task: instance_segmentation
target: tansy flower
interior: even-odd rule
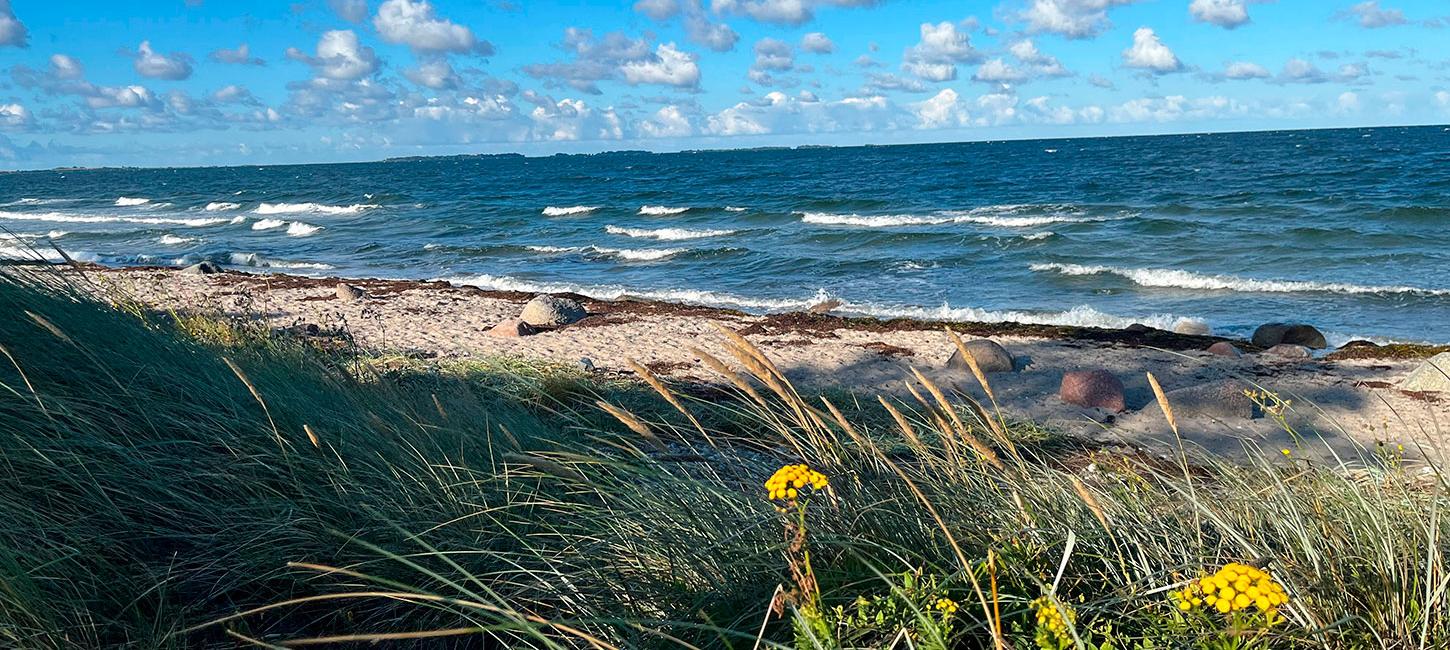
[[[1036,610],[1036,623],[1040,635],[1044,633],[1059,644],[1065,645],[1073,642],[1072,636],[1068,629],[1068,623],[1076,623],[1076,614],[1073,609],[1065,605],[1060,606],[1046,595],[1032,601],[1031,606]]]
[[[1272,624],[1277,618],[1277,608],[1287,603],[1289,599],[1282,586],[1266,572],[1253,566],[1237,563],[1229,563],[1212,575],[1194,581],[1182,590],[1171,593],[1179,610],[1188,611],[1200,608],[1212,608],[1224,614],[1247,610],[1256,610],[1263,613]]]
[[[822,473],[812,470],[806,464],[784,465],[772,475],[764,484],[770,500],[795,501],[806,487],[818,490],[824,489],[828,484],[827,478]]]
[[[934,605],[935,609],[941,612],[948,617],[954,614],[958,608],[958,604],[949,598],[943,597],[937,600]]]

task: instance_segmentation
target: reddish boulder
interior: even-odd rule
[[[1237,358],[1242,356],[1242,351],[1237,347],[1226,341],[1219,341],[1208,347],[1206,351],[1211,354],[1228,357]]]
[[[520,319],[508,319],[499,323],[486,332],[492,336],[513,338],[535,334],[537,330],[532,326]]]
[[[1119,379],[1105,370],[1072,371],[1064,373],[1060,388],[1059,395],[1064,402],[1088,408],[1099,408],[1113,412],[1121,412],[1125,410],[1124,386]]]

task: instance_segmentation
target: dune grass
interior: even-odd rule
[[[1171,459],[1097,452],[915,377],[908,398],[802,394],[751,344],[722,331],[732,358],[705,360],[722,373],[723,390],[699,391],[648,376],[641,382],[510,360],[441,363],[365,355],[346,346],[319,346],[247,323],[148,313],[130,306],[101,304],[49,276],[9,273],[0,287],[0,645],[33,648],[345,644],[358,641],[445,647],[1137,648],[1232,647],[1436,648],[1450,645],[1444,481],[1437,468],[1409,468],[1392,457],[1367,453],[1351,469],[1252,452],[1244,463],[1188,452]],[[1289,594],[1273,625],[1258,614],[1179,609],[1172,593],[1233,561],[1261,565]],[[789,504],[767,501],[766,478],[791,463],[804,463],[827,476],[830,486]]]

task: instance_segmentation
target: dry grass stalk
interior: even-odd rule
[[[1164,414],[1167,421],[1173,431],[1177,435],[1179,430],[1172,407],[1165,393],[1160,384],[1152,372],[1146,372],[1147,378],[1154,393],[1161,410]]]
[[[18,362],[5,346],[0,345],[0,353],[3,353],[16,369],[19,375],[34,398],[40,410],[46,417],[50,417],[50,415],[34,386]]]
[[[694,415],[684,406],[673,392],[650,370],[630,357],[627,362],[631,368],[667,402],[687,418],[712,447],[718,447]]]
[[[23,312],[34,322],[58,338],[70,344],[75,345],[75,341],[66,334],[58,327],[45,318],[29,310]]]
[[[320,449],[320,441],[319,437],[309,425],[304,423],[303,428],[310,441],[315,447]]]
[[[892,417],[902,432],[909,445],[916,449],[919,453],[925,449],[925,447],[909,422],[900,411],[882,396],[878,395],[877,399]]]
[[[444,420],[448,420],[448,416],[444,408],[438,398],[436,394],[431,394],[431,397],[436,409],[439,414]]]
[[[968,352],[963,341],[958,334],[948,327],[943,327],[972,373],[984,390],[988,397],[995,406],[996,400],[993,392],[985,375],[973,356]]]
[[[273,418],[269,408],[262,396],[255,386],[240,368],[230,358],[222,357],[222,360],[238,378],[248,390],[252,396],[261,406],[279,444],[282,442],[282,438]]]
[[[950,418],[955,431],[978,455],[984,461],[1000,471],[1006,468],[994,450],[970,432],[945,397],[944,393],[928,378],[913,366],[912,371]],[[943,434],[950,430],[943,427]]]
[[[700,358],[703,363],[713,371],[727,379],[738,389],[745,393],[754,401],[762,406],[766,405],[765,400],[745,378],[730,368],[722,361],[698,348],[691,347],[690,352]]]
[[[1068,477],[1075,491],[1079,497],[1089,509],[1105,530],[1111,534],[1112,528],[1104,510],[1096,498],[1083,482],[1076,475],[1068,474]]]
[[[597,400],[595,405],[607,412],[630,429],[652,443],[660,451],[666,451],[665,445],[647,425],[637,417],[628,411],[610,404],[601,400]]]

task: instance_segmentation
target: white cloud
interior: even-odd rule
[[[265,65],[265,62],[259,58],[251,57],[248,43],[242,43],[237,48],[229,50],[224,48],[220,48],[211,52],[209,56],[213,61],[230,64],[255,65]]]
[[[0,0],[0,47],[6,46],[23,47],[28,46],[28,31],[24,24],[19,21],[13,11],[10,0]]]
[[[328,5],[338,16],[347,21],[353,23],[360,23],[366,19],[368,11],[366,0],[328,0]]]
[[[1288,60],[1277,78],[1280,83],[1290,83],[1315,84],[1333,81],[1344,82],[1354,82],[1369,74],[1368,67],[1361,63],[1350,63],[1341,65],[1336,73],[1332,74],[1326,73],[1309,61],[1304,59],[1295,57]]]
[[[638,129],[642,136],[652,138],[685,137],[692,135],[694,130],[689,120],[680,108],[673,105],[661,107],[652,117],[639,122]]]
[[[1188,10],[1195,20],[1212,24],[1228,29],[1233,29],[1251,22],[1246,7],[1248,0],[1192,0]]]
[[[827,35],[821,32],[812,32],[807,34],[802,38],[801,49],[808,52],[822,54],[832,53],[835,49],[835,45]]]
[[[700,72],[695,55],[677,49],[674,43],[660,44],[656,49],[655,56],[651,58],[628,62],[621,66],[621,72],[626,82],[631,85],[647,84],[664,85],[691,89],[699,84]]]
[[[634,10],[644,14],[655,20],[664,21],[672,18],[680,12],[680,7],[677,0],[638,0],[633,6]]]
[[[714,23],[704,16],[702,12],[694,12],[687,16],[684,23],[689,40],[717,52],[723,52],[732,50],[740,37],[729,25],[722,23]]]
[[[858,7],[875,5],[879,0],[711,0],[711,9],[718,13],[743,15],[761,22],[789,25],[800,25],[812,20],[815,9],[822,6],[849,7]]]
[[[1434,93],[1434,100],[1436,104],[1442,111],[1446,110],[1450,110],[1450,91],[1441,90]]]
[[[295,48],[289,48],[286,53],[289,58],[303,62],[313,67],[317,74],[324,78],[343,81],[360,79],[371,75],[379,69],[380,62],[372,48],[362,45],[355,33],[350,30],[334,30],[323,33],[318,42],[316,49],[316,56],[309,56]]]
[[[910,126],[917,121],[915,117],[893,104],[885,96],[849,97],[835,101],[821,101],[807,91],[792,96],[781,91],[773,91],[763,96],[758,102],[741,102],[710,116],[706,121],[705,132],[716,135],[728,136],[797,133],[847,132],[889,130]]]
[[[1089,38],[1097,35],[1109,26],[1108,10],[1117,6],[1130,4],[1139,0],[1032,0],[1027,9],[1019,14],[1019,18],[1027,23],[1029,33],[1047,32],[1060,34],[1068,38]]]
[[[1034,42],[1030,39],[1025,39],[1012,44],[1008,50],[1021,62],[1027,67],[1028,71],[1034,75],[1042,77],[1057,77],[1068,76],[1073,74],[1065,68],[1057,58],[1046,54],[1038,50]]]
[[[983,63],[973,75],[973,80],[984,82],[1007,83],[1020,81],[1027,78],[1026,73],[1010,65],[1000,58],[994,58]]]
[[[950,88],[945,88],[932,97],[911,106],[921,129],[937,129],[967,126],[970,120],[970,114],[965,103],[956,91]]]
[[[144,77],[171,80],[184,80],[192,75],[191,58],[183,53],[173,53],[169,56],[154,51],[149,41],[142,41],[139,46],[133,63],[133,67],[137,73]]]
[[[84,78],[84,69],[81,63],[71,56],[57,53],[52,55],[49,59],[51,67],[52,76],[61,80],[76,80]]]
[[[1271,74],[1268,69],[1256,63],[1244,61],[1237,61],[1227,65],[1223,74],[1225,78],[1235,80],[1257,79],[1268,78]]]
[[[600,140],[617,140],[623,137],[623,122],[611,108],[596,110],[590,107],[582,100],[565,98],[553,104],[541,103],[528,115],[534,124],[533,129],[534,136],[539,139],[557,141]]]
[[[920,42],[908,48],[903,57],[902,69],[924,80],[940,82],[956,79],[956,63],[980,60],[980,55],[970,43],[969,35],[952,22],[942,22],[937,24],[927,23],[920,24]]]
[[[434,7],[426,0],[384,0],[372,22],[380,37],[386,42],[406,45],[416,52],[432,53],[449,52],[457,53],[476,52],[487,55],[492,53],[492,46],[486,41],[479,41],[470,29],[437,16]]]
[[[766,70],[779,71],[790,71],[794,66],[793,52],[789,44],[777,39],[767,37],[757,41],[753,48],[755,58],[750,69],[760,71]]]
[[[436,90],[452,89],[456,88],[461,84],[461,80],[447,60],[440,58],[422,61],[414,67],[406,70],[402,73],[411,81],[421,86]]]
[[[1338,113],[1345,114],[1357,112],[1360,107],[1360,99],[1358,95],[1351,91],[1347,91],[1340,94],[1336,101],[1336,110]]]
[[[1406,24],[1407,20],[1400,9],[1382,8],[1378,0],[1366,0],[1336,14],[1338,18],[1353,20],[1365,28],[1379,28]]]
[[[1122,56],[1125,66],[1146,70],[1158,74],[1180,71],[1183,66],[1171,49],[1164,45],[1151,28],[1141,27],[1134,31],[1133,45],[1123,51]]]
[[[17,129],[25,128],[31,125],[33,121],[31,113],[23,105],[16,103],[11,103],[7,104],[0,104],[0,128]]]

